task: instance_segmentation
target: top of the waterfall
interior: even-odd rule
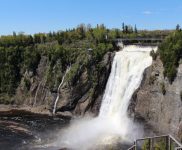
[[[129,52],[149,52],[153,50],[156,52],[158,48],[157,46],[142,46],[132,45],[128,45],[130,46],[125,46],[123,50]]]

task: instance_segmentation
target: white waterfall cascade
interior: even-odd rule
[[[128,117],[127,112],[130,100],[132,96],[136,89],[140,86],[143,76],[144,70],[152,64],[152,58],[150,55],[151,50],[157,51],[157,47],[141,47],[132,45],[124,47],[122,51],[117,52],[114,58],[110,75],[107,83],[100,110],[99,116],[95,118],[85,117],[81,119],[77,119],[72,122],[69,127],[60,133],[61,135],[56,144],[60,146],[64,146],[73,149],[79,149],[83,150],[92,149],[96,145],[112,143],[119,137],[119,141],[130,141],[140,137],[143,131],[139,126],[134,123],[132,119]]]
[[[59,99],[60,94],[59,93],[60,89],[62,86],[64,82],[64,80],[71,67],[71,65],[68,67],[67,67],[66,71],[63,77],[62,76],[62,80],[58,87],[57,92],[57,96],[55,101],[53,110],[53,114],[55,114],[57,105],[57,103]]]
[[[139,87],[143,77],[143,74],[144,70],[152,64],[152,57],[150,56],[150,52],[152,49],[152,47],[151,47],[126,46],[122,51],[116,53],[112,66],[112,69],[110,75],[103,98],[101,107],[99,117],[119,117],[116,119],[123,121],[122,119],[127,117],[127,111],[130,99],[137,88]],[[156,51],[156,46],[155,48],[153,47],[153,50]]]

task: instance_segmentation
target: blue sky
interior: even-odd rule
[[[124,22],[127,24],[135,25],[136,24],[139,29],[170,29],[175,28],[176,24],[182,25],[182,0],[0,0],[0,35],[8,34],[12,34],[13,31],[18,32],[24,31],[25,33],[30,34],[40,32],[47,32],[51,31],[64,30],[68,28],[76,27],[78,24],[83,23],[87,24],[89,23],[94,26],[98,24],[104,23],[107,27],[112,28],[121,28],[122,22]]]

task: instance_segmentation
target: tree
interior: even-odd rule
[[[133,33],[133,27],[130,25],[128,25],[128,33]]]
[[[138,31],[136,25],[135,23],[135,25],[134,31],[137,35]]]
[[[125,25],[125,33],[128,33],[128,27],[129,26]]]
[[[16,37],[16,33],[17,32],[13,31],[13,36]]]
[[[60,78],[62,74],[66,69],[68,65],[72,64],[76,64],[75,68],[74,66],[75,73],[73,76],[74,80],[76,76],[80,76],[77,73],[81,72],[81,66],[90,68],[89,63],[88,48],[91,48],[93,51],[93,60],[98,62],[102,60],[104,55],[109,51],[113,51],[114,43],[110,40],[106,40],[106,36],[114,39],[120,35],[120,30],[115,29],[111,30],[107,29],[103,24],[93,28],[89,25],[85,26],[83,23],[76,28],[74,29],[69,29],[65,31],[51,32],[47,34],[43,33],[40,33],[32,35],[27,35],[23,33],[16,34],[14,31],[12,35],[4,36],[0,36],[0,98],[0,102],[4,103],[4,95],[10,96],[6,99],[10,100],[15,93],[18,86],[24,81],[28,93],[28,91],[31,85],[29,78],[22,80],[26,71],[32,72],[32,77],[37,73],[37,69],[40,63],[45,60],[47,66],[45,72],[45,74],[41,77],[45,77],[46,81],[46,86],[52,88],[56,85]],[[97,63],[93,64],[97,66]]]
[[[177,71],[176,67],[177,68],[179,64],[179,61],[182,57],[182,32],[180,32],[176,31],[176,32],[171,33],[161,44],[159,47],[159,51],[160,57],[163,63],[164,67],[164,75],[167,76],[171,84],[173,82],[176,76]]]
[[[107,31],[104,25],[103,24],[99,26],[98,25],[96,29],[95,27],[93,30],[94,39],[98,42],[105,42],[105,37],[107,33]]]
[[[180,25],[178,23],[176,26],[176,30],[179,31],[180,29]]]
[[[80,24],[77,28],[76,31],[78,35],[78,38],[81,39],[85,38],[86,26],[84,24]]]
[[[87,28],[86,26],[88,32],[89,31],[90,31],[92,27],[91,24],[87,24]]]
[[[125,30],[125,25],[123,21],[122,26],[122,31],[124,34]]]

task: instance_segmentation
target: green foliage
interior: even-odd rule
[[[12,97],[8,94],[6,94],[2,93],[1,95],[0,93],[0,104],[13,104],[14,102],[14,100],[10,98]]]
[[[17,86],[19,82],[21,77],[20,72],[20,64],[22,61],[21,48],[17,47],[18,46],[14,47],[11,46],[6,48],[4,47],[0,47],[0,52],[2,55],[0,57],[1,57],[0,62],[0,93],[6,92],[7,93],[11,95],[15,93],[15,89]]]
[[[107,31],[104,25],[99,25],[101,26],[97,26],[97,28],[93,29],[93,34],[94,38],[98,44],[99,43],[105,42],[107,33]]]
[[[31,87],[30,79],[29,81],[26,77],[24,80],[24,84],[27,91],[31,90],[30,89],[30,85]]]
[[[148,139],[146,140],[145,140],[143,145],[142,146],[142,150],[150,150],[148,149],[161,150],[166,150],[166,145],[167,147],[165,140],[166,139],[160,139],[156,141],[152,140],[154,141],[150,141],[153,142],[153,146],[153,147],[151,149],[152,144],[151,146],[150,143],[149,139]]]
[[[149,140],[145,140],[143,145],[142,146],[142,150],[149,150]]]
[[[136,25],[135,26],[134,31],[137,35],[138,31]]]
[[[94,48],[93,53],[93,57],[96,62],[100,61],[103,57],[106,52],[114,50],[113,49],[113,45],[111,44],[104,43],[100,43]]]
[[[77,63],[76,63],[71,66],[71,70],[69,72],[67,76],[67,81],[71,83],[72,84],[74,84],[76,81],[79,71],[80,65]]]
[[[178,23],[176,26],[176,30],[179,31],[180,29],[180,25]]]
[[[167,147],[165,140],[160,140],[159,142],[155,143],[154,147],[155,147],[156,150],[166,150],[166,145]]]
[[[25,46],[32,45],[33,43],[33,37],[30,35],[18,34],[20,35],[13,34],[15,35],[10,36],[12,35],[6,36],[1,36],[0,41],[0,47],[7,47],[14,46],[12,47],[17,46]]]
[[[122,27],[122,32],[127,34],[130,33],[135,33],[133,32],[137,33],[137,31],[136,24],[134,30],[133,27],[130,25],[125,25],[123,22]]]
[[[169,67],[165,68],[164,72],[164,76],[167,76],[171,84],[173,82],[176,76],[177,70],[175,65],[171,65],[173,66],[167,66]]]
[[[120,37],[120,30],[118,29],[114,29],[110,30],[110,32],[108,34],[108,38],[112,40],[113,38],[113,40]]]
[[[178,67],[180,58],[182,58],[182,33],[181,31],[177,31],[175,32],[170,34],[164,41],[160,46],[159,49],[160,57],[163,63],[164,69],[164,76],[168,77],[168,78],[171,84],[173,82],[176,76],[177,71],[176,68]]]
[[[30,48],[29,46],[24,48],[24,52],[23,56],[24,55],[23,59],[24,65],[24,69],[27,70],[33,71],[34,75],[36,71],[36,67],[37,68],[40,61],[41,55],[35,48],[31,46]]]

